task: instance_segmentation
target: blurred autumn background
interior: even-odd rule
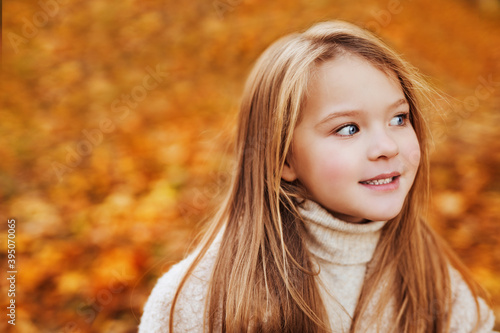
[[[444,112],[431,116],[435,142],[432,158],[432,201],[430,219],[492,296],[497,319],[496,329],[500,329],[500,128],[500,0],[436,0],[286,1],[242,0],[159,1],[3,0],[2,68],[0,122],[0,194],[1,244],[7,244],[7,218],[16,218],[16,327],[11,327],[2,311],[0,331],[25,332],[135,332],[145,302],[158,277],[185,254],[194,236],[217,202],[217,198],[228,179],[235,119],[243,83],[255,59],[270,43],[285,34],[307,28],[315,22],[337,18],[354,22],[379,34],[450,97]],[[1,278],[1,307],[5,313],[8,301],[6,278]],[[1,245],[2,277],[6,271],[6,245]]]

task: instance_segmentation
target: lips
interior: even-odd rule
[[[365,185],[367,185],[378,186],[390,184],[396,180],[400,177],[400,173],[398,172],[391,172],[393,173],[389,173],[381,174],[372,178],[358,182]]]

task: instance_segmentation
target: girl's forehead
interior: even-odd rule
[[[363,73],[363,75],[372,74],[378,75],[383,74],[384,79],[399,83],[396,73],[386,65],[380,64],[353,53],[346,52],[339,54],[333,58],[316,63],[316,65],[312,72],[311,79],[311,83],[313,84],[319,80],[333,79],[332,75],[334,75],[337,81],[342,79],[351,78],[349,77],[356,78],[355,74]]]
[[[369,61],[359,56],[350,54],[345,54],[319,64],[311,77],[306,98],[306,105],[328,103],[352,103],[356,104],[374,102],[386,100],[391,102],[404,96],[402,87],[395,73],[389,69],[383,70],[373,64]]]

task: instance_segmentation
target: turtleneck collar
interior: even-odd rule
[[[380,236],[382,227],[385,225],[386,221],[371,222],[365,223],[352,223],[346,222],[334,217],[325,209],[313,201],[308,200],[298,209],[304,219],[308,235],[306,242],[311,253],[321,260],[341,265],[355,265],[368,263],[372,258]]]

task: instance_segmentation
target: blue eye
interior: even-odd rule
[[[359,129],[356,125],[350,124],[342,127],[336,131],[336,134],[343,136],[351,136],[358,132],[359,132]]]
[[[408,113],[404,113],[406,114],[402,114],[398,115],[391,119],[390,124],[390,125],[395,126],[405,126],[408,118]]]

